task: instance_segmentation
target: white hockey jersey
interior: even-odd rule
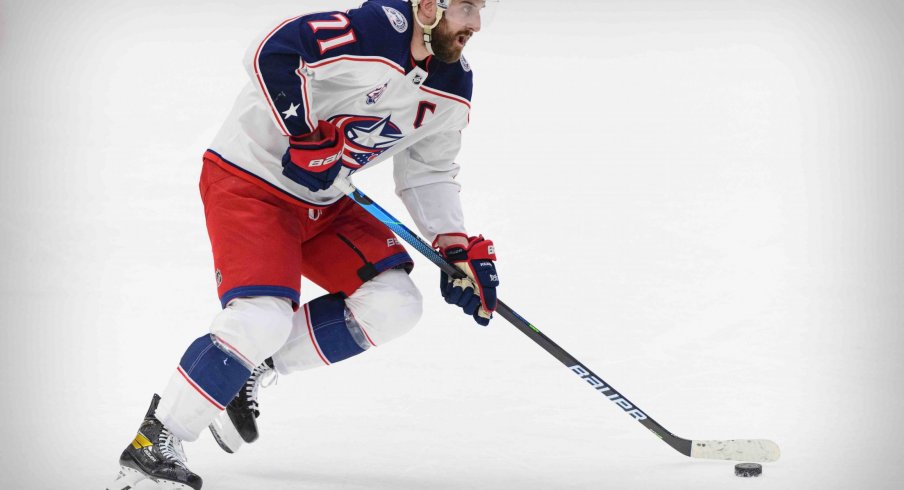
[[[429,57],[424,70],[416,65],[410,53],[413,21],[410,4],[402,0],[369,0],[356,10],[317,13],[286,20],[252,45],[244,61],[251,79],[239,96],[231,112],[205,156],[231,172],[264,187],[283,198],[309,207],[322,207],[336,202],[343,194],[333,189],[313,192],[282,175],[282,158],[288,146],[288,136],[310,133],[321,119],[335,123],[348,138],[343,163],[355,172],[393,157],[396,192],[402,198],[417,226],[429,241],[438,233],[465,232],[459,196],[460,185],[454,180],[460,167],[454,162],[460,148],[461,132],[468,123],[473,76],[465,58],[449,65]]]

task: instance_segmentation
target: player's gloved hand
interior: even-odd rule
[[[445,272],[441,272],[441,292],[447,303],[460,306],[466,314],[471,315],[477,323],[484,326],[488,325],[497,304],[496,287],[500,284],[494,263],[496,257],[493,242],[485,239],[481,236],[471,237],[462,234],[461,237],[467,239],[467,245],[456,244],[438,248],[439,237],[434,241],[434,245],[444,257],[464,273],[465,277],[459,279],[448,276]]]
[[[316,132],[303,135],[289,137],[290,145],[282,159],[283,174],[293,181],[306,187],[312,191],[324,190],[330,187],[342,168],[342,157],[345,145],[345,137],[342,131],[332,123],[320,120]],[[315,133],[319,133],[319,137],[311,138]]]

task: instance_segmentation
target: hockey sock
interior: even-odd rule
[[[210,422],[230,401],[238,392],[251,373],[249,369],[229,354],[219,348],[209,334],[196,339],[187,349],[163,394],[156,415],[163,424],[183,440],[193,441]]]
[[[309,321],[308,325],[318,352],[324,357],[328,364],[338,362],[361,353],[369,347],[369,343],[364,336],[363,332],[348,312],[344,301],[339,295],[325,295],[310,302],[306,305]]]
[[[349,312],[343,298],[338,295],[326,295],[308,302],[296,315],[292,335],[283,348],[272,357],[277,370],[283,374],[338,362],[361,353],[372,345],[365,333]]]

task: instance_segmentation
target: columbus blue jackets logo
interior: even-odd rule
[[[468,62],[464,56],[460,56],[460,63],[462,67],[465,72],[470,72],[471,68]]]
[[[393,27],[397,32],[402,33],[406,32],[408,28],[408,22],[406,18],[402,13],[395,9],[387,6],[383,6],[383,9],[387,16],[390,22]]]
[[[391,122],[391,115],[383,118],[368,116],[357,116],[343,115],[332,117],[329,121],[338,126],[344,133],[346,137],[346,146],[343,160],[346,165],[354,169],[362,167],[396,144],[404,136],[398,126]]]

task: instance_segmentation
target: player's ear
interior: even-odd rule
[[[419,7],[418,10],[418,15],[422,23],[429,24],[435,20],[437,11],[436,0],[412,0],[413,2],[417,2]]]

